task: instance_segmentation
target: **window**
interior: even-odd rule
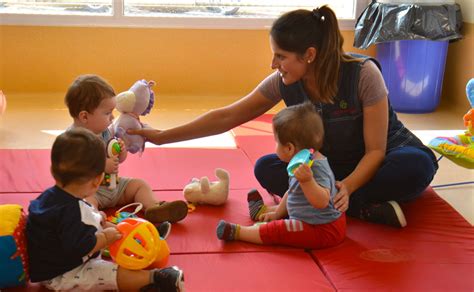
[[[258,29],[269,27],[274,19],[284,12],[299,8],[308,9],[327,4],[333,9],[340,20],[341,27],[346,29],[353,28],[355,20],[367,3],[367,0],[231,0],[85,0],[78,1],[60,0],[0,0],[0,10],[1,24],[32,25],[60,25],[93,26],[175,27],[188,28],[229,28]]]

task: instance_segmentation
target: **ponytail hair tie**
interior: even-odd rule
[[[315,19],[321,22],[324,22],[325,18],[321,13],[319,8],[317,8],[312,10],[312,14]]]

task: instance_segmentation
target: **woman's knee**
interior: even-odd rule
[[[281,196],[285,193],[288,187],[288,177],[286,173],[286,163],[282,162],[275,154],[270,154],[264,156],[257,160],[254,169],[254,174],[261,186],[271,193]]]

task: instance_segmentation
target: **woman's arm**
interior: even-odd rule
[[[251,93],[237,101],[227,106],[212,110],[198,117],[193,121],[177,127],[162,131],[151,128],[147,128],[138,130],[129,130],[128,134],[136,134],[144,136],[147,140],[157,145],[181,141],[208,136],[222,133],[253,119],[261,115],[276,105],[277,102],[270,100],[263,95],[255,88]]]
[[[335,207],[340,211],[346,211],[348,207],[348,197],[356,190],[371,180],[382,163],[385,157],[387,139],[388,125],[388,98],[386,95],[384,98],[372,105],[363,108],[363,127],[365,147],[365,154],[358,164],[354,171],[341,182],[338,183],[339,191],[335,198]]]

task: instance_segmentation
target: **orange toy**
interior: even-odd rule
[[[122,238],[114,243],[110,246],[110,254],[113,260],[119,265],[127,269],[134,270],[139,270],[147,268],[161,268],[166,266],[170,252],[169,248],[165,240],[161,239],[154,225],[146,220],[138,218],[127,218],[118,224],[117,228],[122,234]]]

